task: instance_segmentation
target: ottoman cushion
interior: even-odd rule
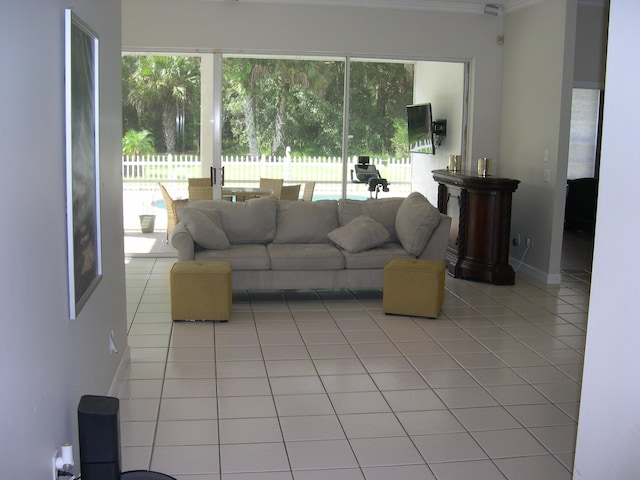
[[[181,261],[174,264],[170,273],[171,303],[171,314],[173,320],[220,320],[225,321],[230,319],[232,299],[232,272],[230,263],[221,261]]]

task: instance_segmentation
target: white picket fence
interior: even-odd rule
[[[125,229],[137,228],[137,215],[144,213],[159,213],[157,206],[161,198],[157,183],[163,183],[174,198],[188,198],[187,178],[208,176],[208,171],[203,176],[200,155],[152,155],[133,157],[123,156],[122,161],[123,194]],[[225,185],[258,186],[260,177],[271,178],[283,178],[286,184],[302,183],[306,181],[315,181],[314,198],[339,198],[342,193],[342,179],[345,168],[341,157],[286,156],[280,157],[224,156],[221,163],[224,167]],[[382,196],[406,196],[411,192],[411,158],[371,158],[371,162],[378,168],[382,177],[389,181],[391,192]],[[355,156],[347,165],[347,194],[349,198],[367,198],[369,194],[366,185],[351,183],[350,172],[357,160]]]
[[[291,182],[310,180],[322,182],[341,182],[343,167],[342,157],[310,156],[295,157],[243,156],[224,156],[221,163],[225,168],[226,182],[235,183],[258,182],[259,177],[282,178]],[[199,155],[152,155],[148,156],[122,156],[122,175],[125,183],[132,183],[166,181],[185,181],[189,178],[201,176],[201,163]],[[411,163],[409,158],[375,158],[370,160],[390,182],[399,183],[410,181]],[[355,157],[352,163],[356,162]]]

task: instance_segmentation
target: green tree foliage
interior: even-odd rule
[[[223,150],[224,154],[251,155],[283,155],[287,145],[298,155],[319,155],[338,156],[342,154],[342,121],[345,62],[337,61],[225,58],[223,62]],[[374,62],[354,62],[351,69],[350,106],[350,137],[349,152],[354,155],[393,156],[403,151],[399,140],[403,134],[406,145],[406,105],[412,103],[413,91],[413,64]]]
[[[123,138],[122,145],[122,149],[123,155],[128,156],[148,155],[155,153],[154,140],[150,131],[146,130],[139,131],[133,130],[128,130]]]
[[[165,151],[170,153],[198,149],[199,145],[200,111],[200,62],[198,57],[180,56],[122,56],[123,84],[123,132],[131,129],[151,131],[155,138],[161,138]]]
[[[346,65],[344,61],[330,60],[224,57],[223,62],[223,102],[222,151],[228,155],[285,155],[286,147],[290,147],[295,155],[324,156],[342,156],[344,82]],[[198,57],[174,56],[123,56],[123,132],[147,130],[168,153],[199,149],[200,74]],[[413,64],[386,62],[353,61],[350,67],[349,155],[367,155],[378,157],[406,155],[406,105],[411,104],[413,95]]]

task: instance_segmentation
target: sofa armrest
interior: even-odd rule
[[[195,260],[195,244],[193,238],[183,223],[179,222],[173,230],[170,236],[170,242],[173,247],[177,249],[178,253],[178,261]]]
[[[441,213],[439,222],[428,241],[425,247],[418,258],[427,260],[444,261],[448,243],[451,225],[452,221],[451,217],[445,215]]]

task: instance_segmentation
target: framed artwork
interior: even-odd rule
[[[97,35],[68,8],[65,12],[65,137],[68,273],[70,318],[75,319],[102,278],[99,161],[99,99],[98,80],[99,40]]]

